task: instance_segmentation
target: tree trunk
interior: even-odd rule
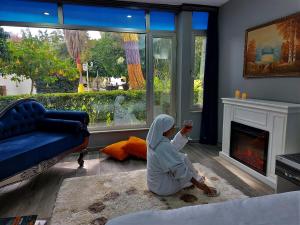
[[[75,60],[76,61],[76,65],[80,75],[79,82],[79,84],[83,84],[82,70],[82,66],[80,58],[80,56],[77,56]]]
[[[30,95],[32,95],[35,84],[33,80],[32,79],[31,86]]]

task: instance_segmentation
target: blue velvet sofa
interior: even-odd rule
[[[0,187],[23,180],[30,178],[48,169],[68,154],[72,152],[80,152],[78,162],[81,167],[85,161],[83,161],[84,151],[88,145],[89,135],[87,128],[89,121],[89,117],[87,113],[74,111],[62,111],[46,110],[40,103],[33,99],[22,99],[11,104],[0,112]]]

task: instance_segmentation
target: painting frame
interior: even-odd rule
[[[251,32],[258,32],[259,30],[263,30],[269,28],[267,27],[275,26],[279,24],[282,24],[291,20],[300,21],[300,12],[298,12],[269,22],[250,28],[246,30],[245,35],[244,56],[244,60],[243,77],[246,79],[252,78],[285,77],[300,77],[300,54],[296,57],[298,57],[297,60],[295,55],[295,65],[294,63],[293,68],[294,70],[296,66],[296,71],[287,71],[273,72],[275,71],[270,72],[266,71],[262,72],[259,71],[254,73],[253,70],[249,69],[249,64],[251,65],[249,61],[249,45],[251,40],[249,37]],[[293,44],[296,45],[296,49],[295,51],[300,53],[300,30],[296,30],[298,28],[300,29],[300,22],[298,22],[295,27],[296,37],[295,39],[297,42]],[[267,65],[265,64],[257,64],[257,49],[255,49],[255,61],[252,65],[258,67],[262,65]],[[282,42],[281,51],[283,47],[284,42]],[[281,54],[280,57],[284,57]],[[270,65],[274,65],[272,62]],[[298,46],[299,48],[298,50],[297,48]],[[279,53],[282,54],[284,53]]]

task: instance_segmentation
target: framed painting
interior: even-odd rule
[[[251,28],[246,31],[245,51],[244,62],[244,77],[247,78],[274,77],[285,77],[300,76],[300,12],[287,17],[279,19],[257,27]]]

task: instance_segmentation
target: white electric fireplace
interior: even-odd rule
[[[251,99],[246,100],[231,98],[221,98],[224,105],[223,126],[222,151],[220,153],[221,157],[229,161],[250,174],[265,183],[274,188],[276,187],[275,162],[276,155],[300,153],[300,104],[296,104],[280,102]]]

